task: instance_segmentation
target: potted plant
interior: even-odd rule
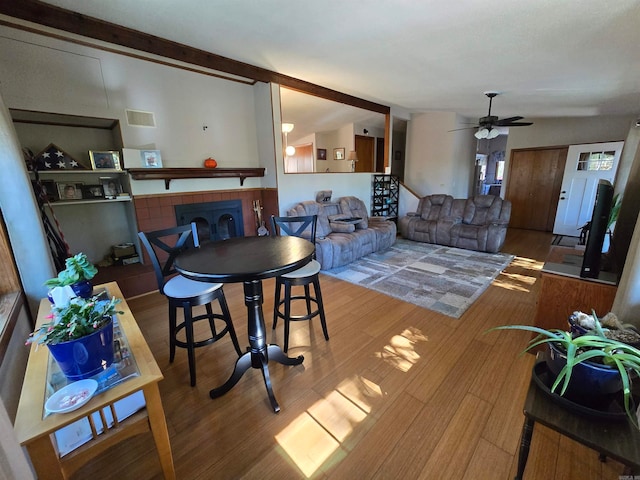
[[[113,363],[114,354],[113,341],[113,314],[121,313],[115,309],[120,300],[114,297],[110,299],[104,297],[104,293],[90,298],[73,297],[66,306],[52,306],[51,321],[44,323],[28,336],[27,343],[43,344],[47,346],[66,377],[72,381],[90,377],[105,369]]]
[[[66,268],[59,273],[57,277],[52,278],[46,281],[45,285],[53,288],[58,287],[70,286],[76,295],[86,298],[90,297],[93,289],[90,281],[97,273],[97,269],[88,259],[85,254],[81,252],[65,260]]]
[[[547,362],[550,371],[557,375],[550,391],[555,392],[561,386],[559,395],[564,395],[570,388],[581,387],[591,395],[595,395],[595,388],[602,388],[611,392],[622,391],[624,408],[628,418],[636,428],[640,428],[633,403],[631,389],[631,378],[640,376],[640,350],[626,343],[607,336],[594,312],[593,317],[593,328],[583,333],[569,332],[558,329],[549,330],[527,325],[510,325],[494,327],[488,331],[512,329],[530,331],[539,335],[531,340],[523,353],[546,343],[549,347]],[[595,380],[597,386],[580,385],[588,380]]]

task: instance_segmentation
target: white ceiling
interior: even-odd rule
[[[325,0],[321,1],[247,0],[44,0],[54,5],[228,57],[382,104],[401,107],[410,111],[452,111],[471,118],[487,115],[488,102],[483,91],[496,90],[502,93],[493,103],[492,114],[502,117],[521,115],[528,118],[620,114],[640,115],[640,2],[636,0],[458,0],[449,2],[432,0]]]

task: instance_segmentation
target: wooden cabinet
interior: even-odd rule
[[[573,311],[581,311],[590,314],[594,309],[598,316],[603,316],[610,311],[617,291],[617,286],[602,282],[542,271],[541,276],[541,285],[536,308],[535,326],[547,329],[557,328],[564,330],[568,329],[568,318]],[[576,250],[565,247],[552,247],[547,264],[555,262],[560,264],[562,256],[576,254]]]
[[[371,216],[384,216],[395,221],[398,215],[399,185],[398,177],[392,175],[380,174],[374,174],[373,176],[371,212]]]
[[[37,155],[53,143],[84,167],[80,169],[62,169],[40,170],[37,174],[54,200],[44,210],[52,225],[58,224],[71,253],[84,252],[95,264],[111,253],[111,246],[126,243],[134,243],[139,251],[135,214],[130,192],[129,176],[125,170],[105,169],[92,170],[88,151],[120,151],[122,147],[119,120],[86,117],[19,110],[10,110],[16,131],[22,147]],[[75,196],[64,192],[67,186],[76,192]]]

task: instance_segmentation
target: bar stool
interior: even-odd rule
[[[176,347],[187,348],[191,387],[196,385],[196,371],[195,348],[212,344],[228,333],[230,336],[238,356],[242,355],[221,283],[210,283],[191,280],[177,273],[173,266],[174,260],[179,253],[186,248],[187,240],[192,238],[194,247],[199,248],[199,242],[196,224],[187,225],[150,232],[138,232],[139,236],[148,253],[154,268],[160,292],[169,300],[169,323],[170,363],[174,360]],[[195,340],[193,326],[195,322],[207,319],[212,335],[204,340]],[[204,305],[207,313],[193,317],[192,307]],[[177,308],[183,308],[184,319],[182,323],[177,324]],[[223,314],[213,313],[212,304],[217,299]],[[215,319],[224,321],[225,325],[222,330],[216,332]],[[178,340],[177,335],[181,329],[185,330],[186,341]],[[173,246],[168,245],[165,239],[177,236],[177,240]],[[163,266],[161,264],[158,253],[167,257]]]
[[[288,351],[290,321],[310,320],[316,316],[320,318],[325,340],[329,340],[319,280],[320,263],[314,259],[306,265],[292,272],[276,277],[276,283],[274,305],[273,329],[276,328],[278,318],[284,319],[284,333],[285,337],[283,351]],[[272,234],[277,235],[283,234],[305,238],[315,244],[315,238],[317,215],[310,216],[282,217],[271,216]],[[291,307],[292,301],[305,300],[307,315],[291,315]],[[293,286],[304,286],[304,295],[292,295]],[[314,297],[310,292],[310,284],[314,289]],[[284,298],[281,300],[281,294],[284,285]],[[312,311],[311,303],[316,305],[316,309]]]

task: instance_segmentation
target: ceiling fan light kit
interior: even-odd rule
[[[500,93],[496,91],[488,91],[483,93],[489,98],[489,107],[487,116],[479,118],[478,125],[469,128],[476,128],[478,129],[474,135],[478,139],[492,139],[497,137],[501,132],[493,127],[504,127],[525,126],[532,125],[532,122],[518,122],[525,117],[517,116],[501,119],[496,116],[491,116],[492,100]]]
[[[498,136],[499,135],[499,131],[495,129],[489,128],[481,128],[473,135],[478,139],[492,139]]]

